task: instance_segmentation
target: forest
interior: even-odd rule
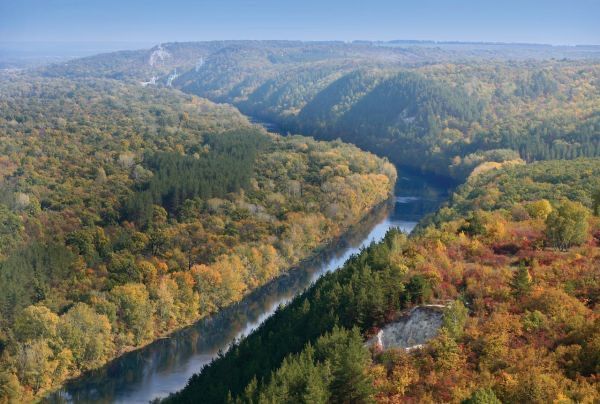
[[[575,47],[507,46],[487,47],[483,44],[426,46],[407,43],[256,41],[223,41],[217,42],[179,43],[162,44],[150,50],[100,55],[42,69],[38,73],[44,76],[107,77],[146,83],[154,76],[154,86],[169,86],[219,102],[229,102],[248,115],[277,125],[284,132],[308,134],[326,140],[339,138],[390,159],[395,164],[464,181],[473,169],[484,163],[498,163],[520,159],[527,162],[551,159],[569,159],[600,156],[600,117],[598,113],[600,96],[600,66],[596,48]],[[176,78],[168,80],[176,70]]]
[[[150,49],[108,53],[25,70],[0,70],[0,403],[38,401],[62,383],[236,303],[257,288],[318,253],[392,195],[398,174],[395,167],[461,183],[446,204],[423,220],[410,236],[394,229],[281,308],[254,332],[231,346],[165,402],[393,402],[530,403],[599,401],[600,326],[597,305],[600,294],[600,54],[597,47],[581,47],[385,42],[216,41],[159,44]],[[367,348],[365,341],[402,315],[423,304],[443,304],[443,324],[436,337],[417,350]],[[250,121],[270,123],[282,134],[272,134]]]
[[[396,179],[395,167],[387,161],[343,142],[320,142],[302,136],[282,137],[252,125],[234,108],[169,89],[146,88],[109,79],[73,79],[40,77],[14,72],[0,81],[0,330],[0,402],[24,402],[37,399],[67,379],[100,366],[124,352],[134,349],[236,302],[251,291],[294,266],[334,240],[390,196]]]
[[[238,343],[190,380],[186,388],[163,402],[194,402],[201,397],[208,402],[266,403],[271,402],[453,402],[478,403],[523,402],[533,403],[562,402],[596,402],[599,398],[597,373],[600,360],[600,323],[596,312],[600,291],[600,220],[597,209],[600,202],[600,160],[580,159],[567,162],[552,161],[505,168],[473,177],[457,190],[451,201],[412,237],[392,229],[381,243],[374,244],[349,260],[341,269],[320,279],[315,285],[281,309],[257,331]],[[416,305],[441,301],[452,302],[446,306],[438,335],[421,348],[412,350],[367,348],[363,342],[398,313]],[[501,202],[484,204],[480,197],[492,194]],[[561,183],[559,193],[547,191],[556,183]]]
[[[335,73],[322,78],[324,66],[308,66],[300,75],[305,78],[300,85],[286,74],[269,86],[269,95],[263,94],[263,84],[244,100],[235,102],[244,113],[277,123],[286,131],[310,134],[322,139],[341,139],[390,158],[394,163],[463,180],[479,165],[487,162],[496,163],[521,159],[528,162],[550,159],[568,159],[599,156],[600,150],[600,124],[598,112],[600,93],[598,65],[578,62],[494,63],[477,62],[470,64],[445,64],[408,69],[401,67],[351,67],[339,66]]]

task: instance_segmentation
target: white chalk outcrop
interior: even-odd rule
[[[425,305],[413,308],[410,312],[399,319],[385,326],[373,337],[367,341],[367,346],[375,346],[380,349],[399,348],[403,348],[408,350],[418,348],[429,340],[437,335],[443,321],[444,305]]]
[[[150,54],[149,61],[149,65],[153,67],[159,63],[159,62],[163,62],[167,59],[171,57],[170,53],[162,47],[162,44],[159,44],[157,48]]]

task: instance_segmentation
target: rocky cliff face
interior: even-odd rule
[[[370,339],[367,343],[368,346],[376,346],[381,349],[398,348],[412,349],[418,347],[437,335],[438,331],[442,324],[444,305],[426,305],[413,308],[409,313],[398,320],[385,326],[379,333]]]

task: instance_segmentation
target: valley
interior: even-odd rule
[[[67,384],[57,392],[44,399],[45,403],[59,403],[65,401],[84,402],[99,401],[143,403],[166,396],[185,387],[188,379],[218,356],[218,352],[225,352],[231,343],[253,332],[282,305],[286,304],[326,273],[337,270],[348,259],[373,243],[379,242],[391,228],[398,228],[405,232],[410,232],[422,216],[435,210],[447,197],[447,189],[436,183],[427,182],[427,178],[411,176],[399,179],[396,188],[396,194],[390,202],[378,208],[355,226],[333,245],[284,275],[255,290],[240,302],[213,315],[188,328],[170,335],[141,349],[124,355],[105,366]]]
[[[0,217],[0,315],[2,350],[1,382],[15,398],[26,402],[59,386],[64,380],[99,367],[118,356],[141,347],[234,304],[256,288],[285,273],[341,235],[391,196],[396,179],[395,167],[388,162],[348,144],[318,142],[302,136],[281,137],[249,123],[235,108],[165,89],[143,88],[111,80],[75,80],[38,78],[12,73],[2,79],[2,117]]]
[[[27,69],[0,71],[0,296],[0,402],[206,402],[210,403],[333,402],[593,402],[598,401],[600,222],[600,54],[597,47],[457,43],[248,41],[166,42],[147,49],[100,54]],[[402,315],[435,305],[435,332],[428,328],[416,349],[364,343],[403,326],[395,323]],[[412,340],[396,335],[394,341]]]

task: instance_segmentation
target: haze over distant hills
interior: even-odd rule
[[[600,47],[470,42],[229,40],[197,42],[171,42],[126,49],[116,45],[97,45],[104,53],[86,56],[86,47],[14,49],[0,77],[0,403],[34,401],[83,373],[75,389],[84,395],[122,402],[106,362],[127,372],[125,389],[152,391],[144,379],[163,394],[182,388],[189,374],[177,371],[195,355],[213,359],[218,349],[196,351],[197,333],[188,334],[174,356],[164,350],[157,354],[176,360],[165,369],[151,360],[127,361],[125,354],[197,321],[248,303],[247,296],[332,247],[357,225],[366,248],[279,310],[258,307],[262,327],[227,350],[235,335],[213,325],[221,353],[170,402],[373,402],[598,402],[600,264]],[[411,308],[436,303],[444,319],[438,335],[415,350],[367,349],[363,342]],[[401,210],[409,199],[420,215],[438,207],[439,197],[461,182],[446,205],[424,219],[410,236],[392,228],[385,237],[369,216],[392,203]],[[248,331],[257,326],[244,313],[233,321]],[[418,194],[400,194],[411,180]],[[67,385],[55,395],[61,400],[73,390]],[[90,387],[87,371],[94,371],[98,385]]]
[[[17,69],[40,66],[52,63],[63,62],[71,59],[103,53],[127,49],[134,49],[147,48],[155,45],[149,42],[130,42],[126,41],[116,42],[112,41],[98,42],[62,42],[58,41],[44,42],[0,41],[0,69]]]
[[[399,39],[387,41],[355,40],[350,42],[336,41],[325,41],[319,42],[307,41],[303,43],[313,43],[347,45],[363,45],[379,47],[398,47],[407,48],[412,47],[437,48],[447,51],[455,52],[463,56],[478,57],[528,58],[541,58],[545,57],[566,58],[577,58],[600,57],[600,45],[592,45],[584,44],[571,46],[529,43],[441,41],[424,40]],[[149,49],[158,45],[150,42],[116,41],[52,41],[44,42],[0,41],[0,69],[33,67],[66,61],[77,58],[122,50],[143,49]],[[233,43],[237,41],[225,41]],[[296,41],[286,41],[291,43]]]
[[[246,114],[275,124],[283,131],[308,134],[325,139],[339,138],[388,157],[395,163],[463,180],[475,166],[485,162],[500,162],[521,157],[529,161],[551,157],[597,156],[598,140],[593,136],[599,117],[594,108],[599,82],[596,77],[600,59],[600,46],[558,46],[526,44],[450,43],[410,41],[379,42],[227,41],[160,43],[152,48],[102,54],[51,65],[38,70],[38,74],[49,77],[117,79],[143,86],[171,87],[215,101],[233,104]]]

